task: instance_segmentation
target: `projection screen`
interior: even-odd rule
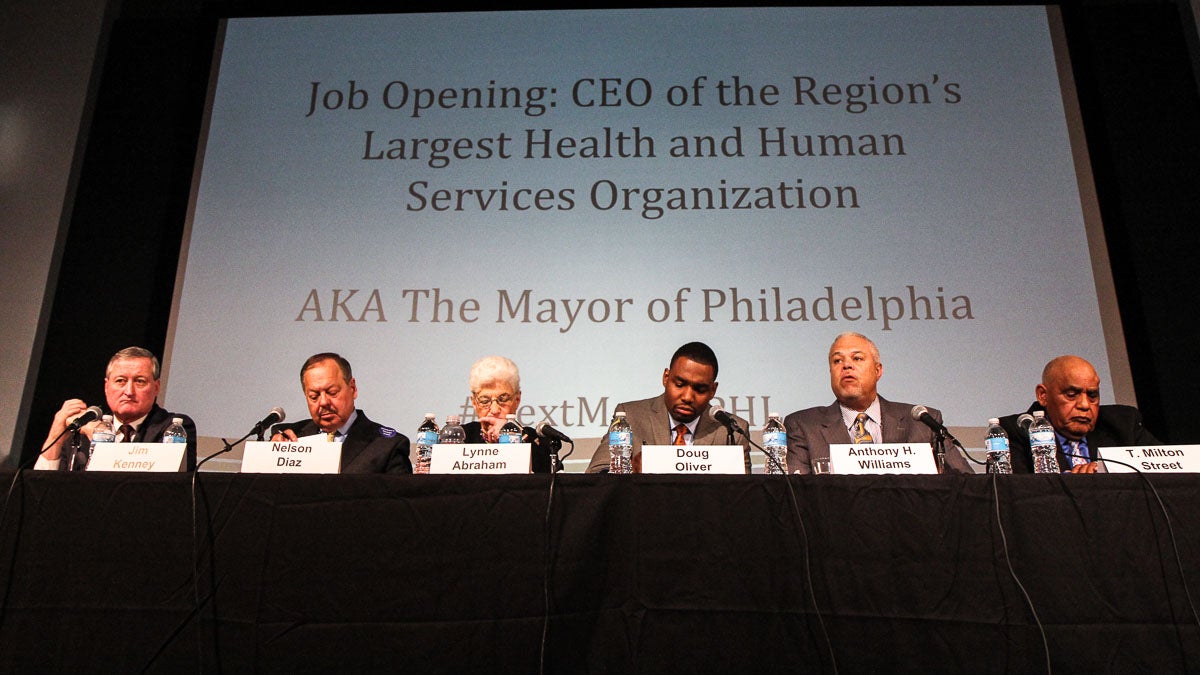
[[[239,437],[275,404],[295,420],[308,416],[299,383],[299,366],[310,353],[336,350],[353,363],[361,410],[411,437],[425,412],[473,418],[467,383],[468,367],[482,355],[505,354],[521,367],[523,423],[546,420],[580,440],[599,437],[618,402],[660,394],[662,371],[675,347],[695,339],[711,345],[721,361],[716,403],[761,427],[768,414],[832,402],[825,352],[837,333],[859,331],[878,342],[884,366],[881,395],[940,408],[949,426],[980,429],[988,417],[1025,410],[1047,359],[1076,352],[1097,365],[1105,399],[1132,402],[1132,390],[1069,69],[1053,7],[978,7],[683,9],[416,14],[228,19],[218,46],[166,354],[165,406],[192,414],[209,448],[216,437]],[[585,464],[595,442],[581,442],[573,458]]]

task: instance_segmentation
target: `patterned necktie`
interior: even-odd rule
[[[122,442],[127,443],[131,442],[133,437],[133,427],[127,424],[122,424],[119,428],[119,430],[122,435]]]
[[[327,433],[327,441],[331,443],[335,441],[335,432],[332,432],[332,431]]]
[[[678,446],[686,445],[686,435],[688,430],[687,426],[683,424],[679,424],[674,429],[676,433],[673,443],[673,445]]]
[[[868,416],[864,413],[859,413],[852,428],[853,434],[853,442],[856,444],[869,444],[875,441],[866,427],[866,423]]]

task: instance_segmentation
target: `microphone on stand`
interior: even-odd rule
[[[266,417],[255,425],[250,434],[256,435],[257,441],[262,441],[265,430],[285,419],[285,413],[282,407],[274,407]]]
[[[77,431],[83,426],[90,422],[99,418],[103,415],[102,410],[99,406],[91,406],[68,424],[67,431]]]

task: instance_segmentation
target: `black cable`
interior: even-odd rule
[[[1028,593],[1017,575],[1013,566],[1001,518],[1000,503],[997,485],[997,474],[990,474],[993,494],[997,526],[1001,539],[1006,563],[1011,577],[1020,591],[1036,623],[1043,645],[1046,662],[1046,671],[1048,675],[1052,672],[1049,647],[1044,628]]]
[[[552,466],[544,524],[544,573],[543,580],[544,616],[539,657],[539,673],[545,673],[545,659],[548,642],[549,623],[552,611],[552,588],[551,577],[553,569],[553,549],[551,545],[552,529],[551,513],[557,473],[557,467]],[[565,457],[569,457],[574,450],[573,441],[569,441],[570,450]]]

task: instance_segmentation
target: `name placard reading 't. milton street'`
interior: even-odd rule
[[[1158,445],[1156,446],[1139,446],[1105,447],[1099,449],[1099,457],[1104,460],[1117,460],[1103,462],[1108,473],[1129,473],[1137,470],[1142,472],[1167,473],[1200,473],[1200,445]]]
[[[340,472],[340,464],[342,443],[319,440],[312,437],[308,437],[295,441],[254,441],[245,443],[241,473],[336,474]]]
[[[433,444],[430,467],[430,474],[528,474],[531,469],[531,443],[504,443],[502,444]]]
[[[831,472],[835,474],[938,474],[930,443],[890,443],[888,444],[830,444],[830,460]]]

